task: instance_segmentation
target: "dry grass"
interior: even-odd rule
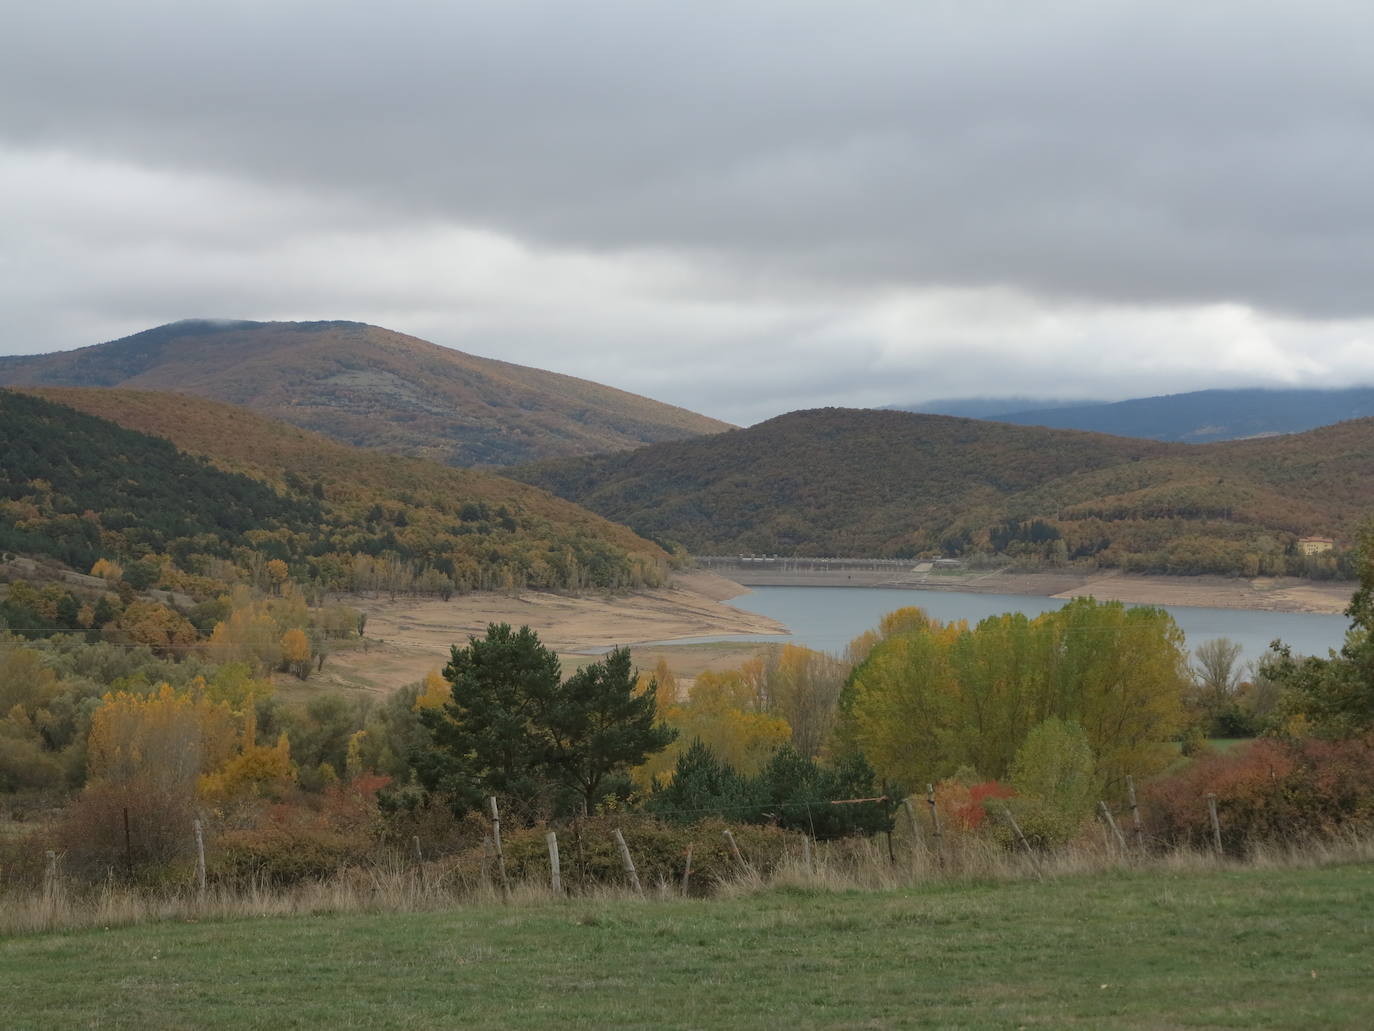
[[[776,867],[765,874],[749,867],[715,883],[715,897],[740,898],[781,887],[816,893],[891,892],[922,884],[988,884],[1031,880],[1051,881],[1125,870],[1174,874],[1226,870],[1295,870],[1374,861],[1374,835],[1363,833],[1321,841],[1257,847],[1241,858],[1186,848],[1148,854],[1085,842],[1049,853],[1011,853],[994,843],[971,836],[947,839],[940,852],[902,844],[891,861],[882,838],[861,839],[804,847],[800,839]],[[502,902],[504,893],[491,878],[461,878],[438,862],[421,869],[399,860],[343,870],[328,879],[280,888],[256,882],[210,885],[203,894],[191,886],[135,887],[110,880],[95,887],[74,887],[59,877],[47,879],[41,890],[0,888],[0,936],[172,921],[204,921],[327,914],[420,913]],[[645,884],[642,897],[620,884],[593,884],[574,898],[600,902],[681,899],[678,883]],[[505,902],[514,907],[537,907],[556,900],[547,881],[529,879],[513,882]]]

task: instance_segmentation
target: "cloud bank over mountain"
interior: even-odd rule
[[[0,298],[9,317],[1,352],[20,353],[78,347],[181,317],[341,318],[380,323],[470,351],[585,376],[741,423],[817,403],[863,405],[960,394],[1135,395],[1229,385],[1335,385],[1374,381],[1374,297],[1366,286],[1374,229],[1374,68],[1365,55],[1374,13],[1362,4],[982,3],[635,2],[377,5],[309,0],[200,7],[154,0],[108,5],[57,1],[12,12],[0,50]]]

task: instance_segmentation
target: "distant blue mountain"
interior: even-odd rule
[[[1024,397],[1003,397],[999,398],[976,398],[938,399],[911,406],[891,405],[885,408],[895,410],[989,420],[997,420],[1006,415],[1023,412],[1066,409],[1075,407],[1100,405],[1107,403],[1098,400],[1078,401]]]
[[[1164,441],[1200,443],[1305,431],[1345,420],[1374,415],[1374,386],[1340,389],[1217,389],[1104,403],[1038,403],[1021,407],[1014,398],[1001,401],[982,398],[931,402],[923,405],[903,406],[903,410],[953,415],[1030,426],[1082,430]]]

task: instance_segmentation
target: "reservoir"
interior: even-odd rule
[[[876,588],[760,586],[727,602],[730,606],[776,619],[790,629],[790,635],[741,635],[691,639],[672,642],[745,641],[789,642],[840,655],[849,641],[867,629],[875,629],[883,615],[899,608],[916,605],[941,622],[967,620],[971,626],[986,617],[1016,611],[1032,617],[1064,606],[1065,600],[1034,596]],[[1185,635],[1190,649],[1210,639],[1226,637],[1242,646],[1242,663],[1260,660],[1276,637],[1290,646],[1295,654],[1322,655],[1341,646],[1349,621],[1346,616],[1178,606],[1165,606]]]

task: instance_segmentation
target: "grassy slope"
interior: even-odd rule
[[[547,462],[521,470],[519,475],[648,534],[676,538],[695,551],[822,554],[890,554],[904,547],[929,548],[946,536],[967,531],[975,537],[1007,518],[1056,521],[1072,548],[1119,537],[1122,551],[1148,552],[1187,535],[1261,551],[1302,534],[1325,533],[1349,540],[1374,501],[1374,420],[1358,420],[1289,437],[1195,446],[899,412],[827,409],[790,414],[729,434],[646,447],[628,454]]]
[[[348,915],[145,926],[23,937],[0,942],[0,987],[8,1028],[101,1027],[553,1028],[558,1027],[752,1028],[757,1027],[1367,1027],[1374,1023],[1368,943],[1374,930],[1374,869],[1355,865],[1309,870],[1110,875],[986,886],[931,884],[905,892],[835,894],[779,890],[741,899],[700,902],[579,901],[505,909],[485,905],[418,915]]]
[[[721,431],[728,425],[695,413],[585,380],[466,354],[379,327],[347,322],[215,324],[192,321],[161,327],[117,341],[50,355],[0,359],[0,384],[127,387],[182,392],[226,400],[342,440],[461,465],[510,462],[613,450]]]
[[[114,422],[126,428],[168,439],[182,450],[207,457],[225,469],[265,477],[278,485],[288,470],[307,480],[321,479],[332,494],[352,495],[360,508],[405,492],[424,506],[426,499],[456,498],[511,506],[553,524],[594,536],[634,554],[663,558],[662,550],[619,525],[534,487],[489,473],[445,467],[429,461],[403,458],[340,444],[317,434],[272,420],[231,405],[178,395],[143,391],[84,388],[44,388],[25,391]]]

